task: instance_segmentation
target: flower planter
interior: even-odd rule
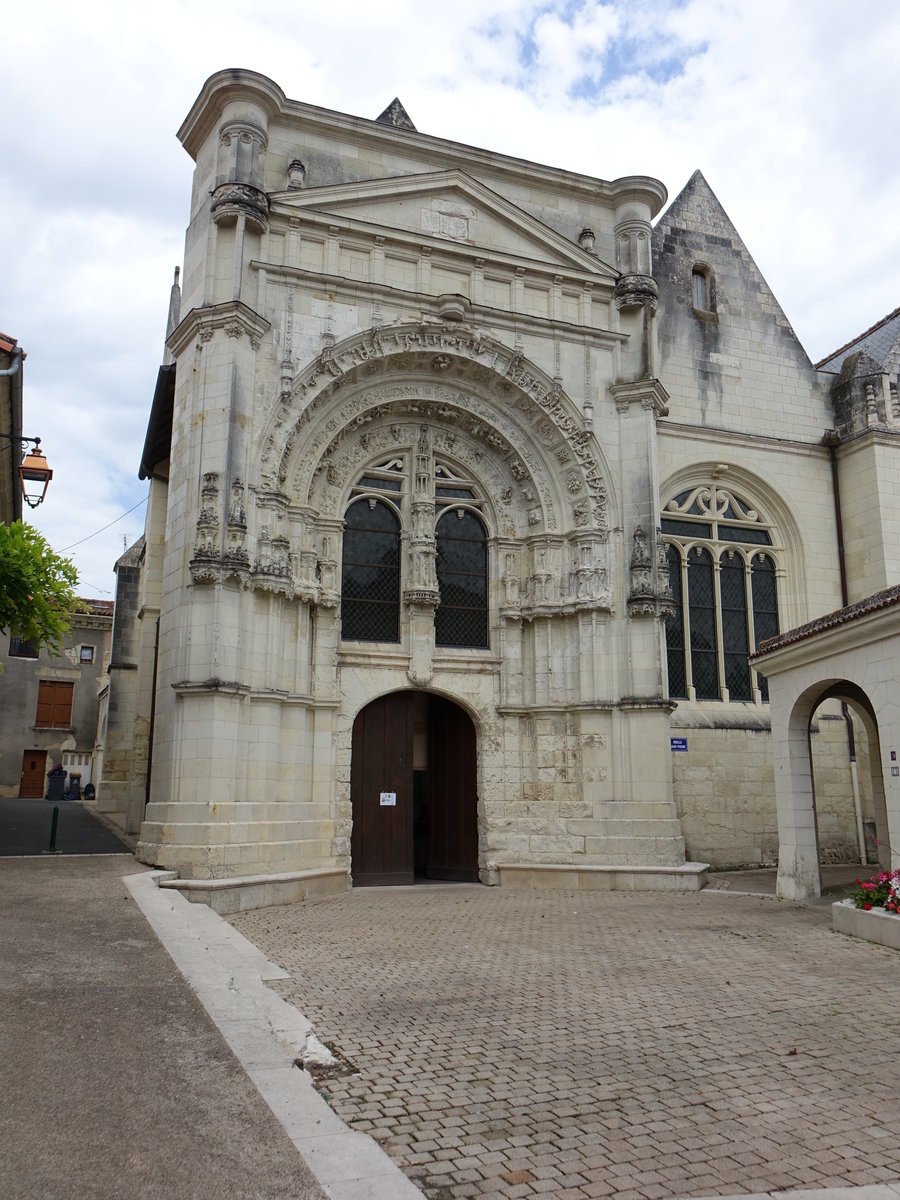
[[[876,907],[868,911],[856,908],[852,900],[844,900],[832,904],[832,921],[834,930],[896,950],[900,950],[900,917]]]

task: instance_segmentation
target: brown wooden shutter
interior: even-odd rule
[[[74,682],[40,681],[35,726],[42,728],[70,728],[71,720],[74,686]]]

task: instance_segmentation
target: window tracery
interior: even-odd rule
[[[423,431],[414,454],[398,456],[365,468],[353,486],[346,511],[342,558],[342,600],[341,633],[342,640],[400,642],[401,595],[409,603],[435,605],[435,646],[488,649],[489,645],[488,532],[483,513],[485,502],[475,481],[462,475],[449,462],[429,456],[427,433]],[[403,543],[407,545],[407,562],[400,551]]]
[[[675,699],[759,702],[768,701],[767,681],[750,666],[749,656],[762,640],[778,633],[777,572],[778,551],[773,542],[773,529],[745,499],[714,482],[680,493],[666,504],[660,525],[665,543],[675,610],[666,622],[669,693]]]

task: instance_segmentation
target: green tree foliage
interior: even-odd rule
[[[77,583],[77,572],[73,562],[56,554],[38,531],[20,520],[7,526],[0,524],[0,629],[12,636],[33,642],[56,653],[60,652],[62,636],[69,630],[69,618],[75,610],[77,601],[74,589]]]

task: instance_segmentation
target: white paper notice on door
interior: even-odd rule
[[[396,792],[380,792],[380,806],[396,806],[397,801]]]

